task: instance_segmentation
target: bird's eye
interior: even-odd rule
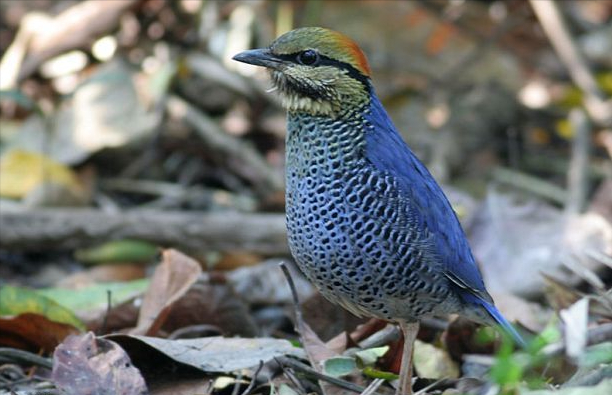
[[[317,52],[313,50],[309,49],[299,53],[297,56],[297,60],[300,64],[305,65],[315,65],[319,60],[319,56]]]

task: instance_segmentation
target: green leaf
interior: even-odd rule
[[[497,358],[496,362],[490,372],[491,378],[498,384],[502,386],[512,386],[516,385],[520,382],[523,375],[523,366],[517,362],[517,360],[510,355]]]
[[[284,384],[281,384],[278,390],[278,395],[298,395],[298,393],[286,384],[282,383]]]
[[[595,366],[601,364],[608,364],[612,363],[612,342],[608,341],[603,343],[597,344],[586,348],[584,354],[580,356],[579,363],[580,366]]]
[[[381,357],[389,350],[389,346],[383,346],[379,347],[362,350],[355,353],[356,357],[362,366],[368,366],[376,364],[377,359]]]
[[[34,290],[25,288],[9,286],[0,286],[0,316],[15,316],[24,313],[34,313],[42,315],[52,321],[71,325],[83,331],[86,329],[84,324],[76,317],[72,311]]]
[[[323,367],[325,374],[334,377],[339,377],[344,376],[350,374],[356,370],[357,366],[356,362],[354,358],[346,357],[336,357],[325,360]]]
[[[389,381],[391,381],[399,378],[399,375],[395,374],[395,373],[383,371],[367,366],[362,371],[365,376],[376,379],[383,379]]]
[[[76,290],[63,288],[51,288],[39,290],[36,292],[76,312],[92,310],[106,307],[108,302],[108,292],[111,292],[111,305],[117,305],[138,295],[144,292],[148,286],[150,281],[147,279],[141,279],[128,282],[124,282],[102,283],[89,286]]]
[[[150,262],[158,253],[158,246],[147,242],[136,240],[131,240],[119,240],[113,241],[91,248],[79,250],[75,251],[75,258],[80,261],[86,264],[92,264],[116,262]]]

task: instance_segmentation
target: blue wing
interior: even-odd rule
[[[374,128],[366,134],[366,157],[379,171],[386,172],[396,177],[401,189],[406,195],[411,217],[418,218],[416,222],[422,232],[433,234],[433,249],[437,258],[442,260],[446,275],[452,282],[458,295],[469,305],[482,307],[498,325],[510,335],[518,345],[525,347],[525,342],[494,305],[490,296],[486,291],[482,277],[477,267],[463,230],[456,215],[442,190],[424,165],[412,152],[403,140],[377,97],[372,94],[370,111],[367,118]]]
[[[428,232],[433,235],[433,250],[442,261],[448,278],[456,284],[461,294],[464,290],[474,294],[485,301],[493,302],[486,291],[481,275],[477,267],[466,238],[454,211],[440,187],[423,164],[412,152],[402,139],[376,95],[372,94],[370,112],[366,117],[373,127],[366,135],[366,157],[378,170],[392,174],[398,180],[398,184],[407,197],[408,208],[412,213],[414,218],[418,218],[417,225],[423,233]]]

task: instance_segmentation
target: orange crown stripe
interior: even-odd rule
[[[367,76],[370,76],[371,72],[367,59],[365,55],[359,47],[353,40],[346,36],[338,33],[337,40],[338,40],[339,50],[346,52],[351,59],[351,64],[355,67],[362,73]]]

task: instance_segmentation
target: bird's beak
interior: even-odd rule
[[[281,65],[283,63],[282,60],[273,55],[269,49],[263,48],[265,49],[256,49],[244,51],[239,53],[233,57],[233,61],[234,60],[241,62],[273,69],[278,69]]]

